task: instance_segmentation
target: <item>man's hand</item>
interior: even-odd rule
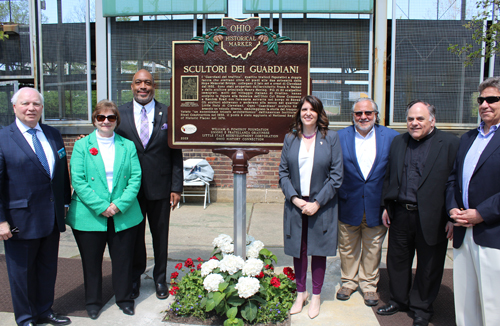
[[[384,226],[388,228],[389,228],[391,223],[390,220],[389,216],[386,209],[384,209],[382,216],[382,221]]]
[[[320,206],[318,202],[316,201],[314,202],[307,202],[302,208],[302,214],[309,216],[311,216],[313,215],[319,210]]]
[[[454,239],[453,238],[453,223],[449,221],[448,221],[445,227],[445,232],[447,233],[446,237],[450,240]]]
[[[478,224],[484,221],[482,217],[479,212],[475,209],[460,210],[456,209],[452,209],[451,211],[450,209],[450,217],[455,220],[455,221],[454,225],[457,226],[470,227]]]
[[[12,237],[12,234],[10,230],[10,226],[8,222],[6,221],[0,223],[0,239],[5,240],[7,240]]]
[[[181,193],[177,192],[171,192],[170,197],[170,206],[172,210],[173,211],[177,206],[180,201],[181,197]]]

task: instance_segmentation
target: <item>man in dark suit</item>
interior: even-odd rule
[[[54,289],[56,278],[60,232],[65,232],[65,205],[70,204],[70,188],[66,153],[62,137],[56,129],[39,123],[43,108],[43,96],[34,88],[22,88],[13,96],[12,100],[16,121],[9,126],[0,130],[0,239],[3,239],[12,298],[17,325],[36,325],[36,323],[49,323],[55,325],[67,325],[71,323],[69,318],[54,313],[51,308],[54,301]]]
[[[372,99],[366,98],[359,98],[352,107],[353,119],[353,125],[343,129],[338,132],[342,148],[344,167],[344,181],[339,190],[339,252],[341,260],[341,274],[342,286],[337,293],[337,300],[348,300],[352,294],[359,286],[363,294],[365,305],[374,306],[378,304],[379,298],[377,291],[382,245],[385,238],[387,228],[382,223],[381,193],[386,169],[390,145],[392,141],[399,133],[383,126],[379,126],[378,107]]]
[[[389,228],[389,239],[387,257],[387,266],[389,275],[391,298],[389,304],[378,309],[377,313],[381,315],[390,315],[402,310],[410,310],[414,312],[414,326],[426,326],[433,313],[432,304],[438,294],[443,272],[448,240],[453,237],[453,229],[445,208],[445,191],[447,179],[453,165],[459,142],[458,138],[435,128],[435,107],[418,99],[407,106],[407,133],[396,137],[391,145],[386,176],[384,182],[382,199],[386,208],[382,217],[384,225]],[[412,265],[416,249],[418,261],[415,278],[412,285]]]
[[[446,200],[450,217],[455,220],[454,235],[454,289],[456,322],[458,326],[471,325],[500,325],[499,303],[500,283],[498,279],[500,272],[500,135],[498,131],[500,124],[500,77],[492,77],[479,84],[479,113],[482,121],[479,127],[464,134],[461,139],[454,167],[448,180]]]
[[[179,201],[183,186],[183,164],[182,151],[178,149],[170,149],[167,138],[168,132],[168,107],[154,100],[155,88],[154,78],[148,71],[141,69],[134,75],[131,86],[134,100],[119,107],[121,118],[121,125],[116,129],[116,133],[134,142],[136,146],[138,155],[142,170],[142,182],[138,197],[143,216],[148,218],[149,225],[152,236],[155,262],[153,273],[156,289],[156,294],[159,299],[164,299],[168,297],[168,288],[166,282],[166,270],[168,251],[168,237],[170,209],[174,209]],[[131,296],[134,300],[139,296],[140,278],[146,267],[145,224],[145,218],[139,227],[134,257],[133,284],[133,291]]]

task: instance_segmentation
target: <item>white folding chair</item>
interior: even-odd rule
[[[206,209],[207,202],[210,203],[210,182],[201,178],[198,173],[202,172],[200,166],[203,166],[203,171],[208,171],[208,175],[205,175],[205,179],[209,179],[213,178],[213,170],[207,161],[203,159],[189,159],[184,162],[184,179],[183,184],[184,188],[181,196],[184,204],[185,202],[185,197],[188,196],[204,197],[204,209]],[[203,189],[190,189],[196,187],[203,187]]]

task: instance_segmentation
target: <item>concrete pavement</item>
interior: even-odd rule
[[[172,213],[170,222],[168,275],[174,271],[174,265],[189,258],[208,258],[212,251],[212,240],[222,232],[233,237],[233,203],[211,203],[204,211],[203,206],[196,198],[188,199],[187,203],[182,205]],[[379,324],[371,308],[365,306],[361,294],[355,291],[350,300],[344,302],[336,299],[335,295],[340,285],[340,261],[338,257],[329,257],[322,296],[321,314],[312,320],[307,316],[308,304],[301,313],[291,317],[292,325],[354,325],[367,326]],[[177,324],[162,322],[163,312],[173,300],[171,296],[166,300],[158,300],[155,295],[154,283],[152,279],[153,258],[151,239],[148,230],[146,240],[149,258],[147,271],[143,276],[140,296],[136,301],[136,316],[125,316],[115,304],[113,298],[106,304],[97,320],[79,317],[71,317],[72,325],[85,326],[89,325],[98,326],[125,325],[144,326],[149,325],[168,326]],[[247,227],[248,233],[264,243],[278,258],[277,271],[281,273],[282,267],[293,266],[293,259],[283,253],[283,239],[282,216],[283,204],[271,203],[248,203],[247,208]],[[62,233],[59,256],[66,258],[79,258],[79,252],[70,229],[66,233]],[[16,326],[13,313],[0,313],[0,324],[7,326]],[[452,253],[450,248],[445,267],[452,268]],[[312,293],[310,273],[308,273],[308,291]],[[382,267],[385,267],[386,244],[384,246]],[[0,253],[3,253],[3,241],[0,245]]]

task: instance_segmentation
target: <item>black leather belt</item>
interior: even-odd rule
[[[398,202],[398,204],[404,208],[409,211],[414,211],[418,210],[418,206],[415,204],[402,203]]]

